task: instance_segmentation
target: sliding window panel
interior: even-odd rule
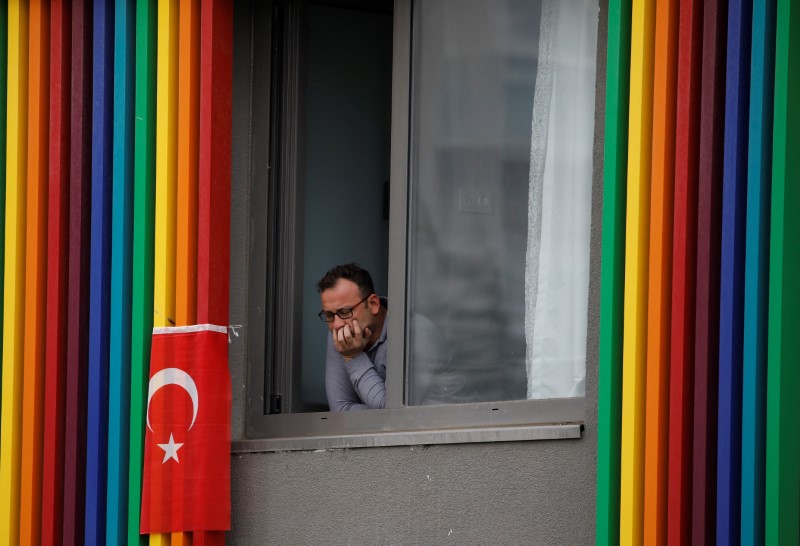
[[[479,2],[433,1],[414,4],[413,23],[409,193],[406,405],[428,405],[584,396],[594,109],[594,92],[598,7],[591,3],[538,2],[510,4],[499,10]]]

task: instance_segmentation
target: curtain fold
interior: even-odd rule
[[[594,135],[595,66],[598,16],[599,9],[596,0],[544,0],[542,9],[539,54],[532,120],[528,210],[528,234],[525,279],[525,319],[526,359],[529,399],[584,396],[585,370],[592,176],[592,147]]]

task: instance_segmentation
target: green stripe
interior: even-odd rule
[[[134,153],[134,194],[131,361],[130,452],[128,518],[128,544],[146,544],[146,538],[139,535],[144,426],[153,318],[154,201],[155,155],[155,106],[157,16],[157,6],[155,0],[138,0],[136,8],[136,39]]]
[[[777,8],[773,150],[773,178],[771,210],[768,335],[767,436],[765,537],[767,544],[800,545],[800,436],[796,430],[800,411],[800,334],[800,213],[800,83],[800,7],[795,0],[779,0]]]
[[[609,4],[604,152],[603,208],[601,274],[600,343],[598,423],[597,545],[616,545],[619,541],[620,465],[623,301],[625,238],[625,218],[630,54],[631,24],[631,0],[611,0]]]

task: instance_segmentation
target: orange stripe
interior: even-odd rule
[[[651,199],[647,345],[644,507],[644,544],[660,545],[666,543],[667,457],[668,428],[670,303],[671,298],[673,190],[677,51],[678,0],[658,0],[656,8],[651,189]]]
[[[41,0],[32,0],[30,4],[29,34],[28,143],[27,167],[28,171],[27,193],[26,269],[22,427],[20,486],[20,544],[36,544],[40,542],[41,502],[42,440],[43,434],[46,300],[46,267],[48,143],[49,102],[49,5]]]
[[[198,174],[199,70],[199,32],[200,12],[198,0],[180,0],[178,82],[178,169],[176,247],[176,326],[193,324],[196,320],[197,252],[197,208]]]

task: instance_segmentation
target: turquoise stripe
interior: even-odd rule
[[[772,158],[772,123],[774,78],[775,0],[755,0],[753,8],[747,197],[743,357],[741,492],[741,545],[764,545],[765,461],[767,322],[769,240],[769,212]]]
[[[134,61],[135,5],[133,0],[115,0],[114,43],[113,166],[111,288],[108,458],[106,544],[124,545],[127,541],[127,533],[130,384],[132,243],[133,185]]]

